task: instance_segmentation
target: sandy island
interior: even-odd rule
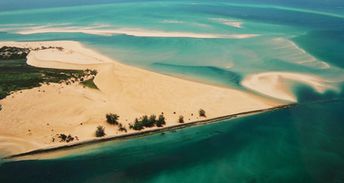
[[[248,111],[270,108],[286,103],[233,89],[214,86],[176,78],[129,66],[115,61],[81,45],[80,43],[71,41],[51,41],[47,42],[0,42],[0,46],[10,46],[30,48],[37,48],[43,46],[63,47],[63,50],[50,49],[31,51],[27,57],[27,63],[35,67],[69,69],[96,69],[98,73],[94,80],[99,90],[88,88],[76,83],[70,85],[62,84],[52,84],[30,89],[15,92],[0,101],[3,108],[0,112],[0,151],[2,155],[11,155],[43,148],[61,146],[67,142],[52,142],[52,138],[60,133],[78,135],[79,141],[71,143],[78,143],[96,138],[95,133],[96,127],[100,125],[105,126],[106,137],[134,133],[138,131],[119,132],[117,128],[106,123],[105,114],[114,112],[120,116],[119,121],[127,127],[134,119],[143,115],[159,114],[164,113],[167,123],[165,127],[170,127],[178,124],[178,116],[183,115],[186,123],[205,119],[198,116],[199,109],[204,109],[207,114],[207,119]]]

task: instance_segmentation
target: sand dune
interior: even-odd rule
[[[0,135],[7,137],[6,143],[17,144],[9,146],[4,152],[18,153],[43,147],[58,146],[64,144],[59,142],[52,142],[52,138],[58,133],[72,134],[79,137],[79,141],[93,139],[96,127],[102,124],[106,129],[107,136],[123,134],[116,127],[108,125],[105,121],[105,114],[110,112],[117,113],[120,117],[120,122],[127,127],[135,118],[145,114],[159,114],[163,112],[166,117],[168,127],[177,124],[179,115],[183,115],[187,123],[201,119],[197,115],[200,108],[204,109],[207,113],[208,118],[216,117],[246,111],[269,108],[283,103],[228,88],[223,88],[180,79],[129,66],[117,62],[83,46],[79,42],[63,41],[54,41],[52,42],[0,42],[0,47],[4,45],[11,46],[34,48],[45,46],[63,47],[63,50],[49,49],[29,52],[27,63],[37,67],[72,69],[84,69],[88,68],[99,70],[94,82],[100,90],[85,88],[76,83],[71,85],[59,84],[44,85],[40,87],[16,92],[0,101],[3,109],[0,113]],[[36,146],[23,144],[23,140]],[[136,131],[129,130],[128,134]],[[44,90],[45,92],[38,92]]]

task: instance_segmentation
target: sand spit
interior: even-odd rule
[[[40,87],[16,92],[0,101],[3,108],[0,112],[0,133],[1,137],[0,144],[3,154],[8,155],[30,151],[41,148],[55,147],[67,144],[58,141],[52,142],[52,138],[58,133],[71,134],[78,137],[80,142],[95,139],[95,130],[98,125],[104,126],[107,136],[113,136],[126,134],[118,131],[117,127],[105,123],[105,114],[112,112],[120,116],[119,122],[128,128],[128,124],[133,122],[135,118],[144,115],[164,113],[167,122],[166,127],[178,124],[178,116],[183,115],[186,123],[205,119],[198,116],[198,110],[201,108],[205,110],[208,118],[213,118],[242,112],[269,108],[281,105],[283,103],[233,89],[208,85],[172,77],[125,65],[115,61],[81,45],[80,43],[71,41],[50,41],[48,42],[0,42],[0,46],[12,46],[29,48],[48,47],[63,47],[63,50],[49,49],[31,51],[27,58],[27,63],[36,67],[67,69],[96,69],[98,73],[94,80],[99,90],[84,87],[77,83],[68,85],[64,84],[56,84],[44,85]],[[130,129],[127,134],[136,132]]]

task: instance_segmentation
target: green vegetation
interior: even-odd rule
[[[108,113],[110,114],[106,114],[106,119],[108,123],[114,125],[118,125],[119,123],[118,122],[119,116],[116,114]]]
[[[178,121],[180,123],[184,123],[184,116],[180,115]]]
[[[161,116],[160,114],[157,120],[155,115],[151,115],[149,118],[147,115],[142,116],[140,119],[140,120],[136,118],[134,122],[134,124],[130,124],[129,127],[130,129],[137,130],[141,130],[145,128],[150,128],[155,126],[159,127],[163,127],[166,123],[165,121],[165,117],[161,114]]]
[[[138,120],[137,117],[134,122],[134,124],[129,124],[129,128],[131,129],[140,131],[140,130],[144,129],[144,126],[142,120]]]
[[[127,130],[120,122],[118,125],[118,130],[121,132],[127,132]]]
[[[16,91],[24,89],[28,89],[41,86],[42,83],[60,83],[67,80],[72,79],[75,81],[80,81],[83,77],[90,76],[96,72],[95,70],[91,71],[92,70],[79,71],[81,70],[68,70],[52,69],[38,68],[27,65],[25,59],[13,60],[6,60],[0,59],[0,99],[3,99],[13,91]],[[88,84],[85,86],[89,86],[92,84]]]
[[[158,127],[162,127],[166,124],[164,115],[160,114],[162,115],[159,115],[159,117],[156,123],[157,128]]]
[[[95,85],[94,80],[94,78],[90,78],[92,79],[85,80],[81,82],[81,84],[87,87],[94,89],[98,89],[99,88]]]
[[[70,134],[68,136],[64,134],[59,134],[58,138],[60,139],[60,142],[68,142],[66,143],[73,141],[74,140],[74,136],[73,138]]]
[[[102,137],[106,135],[105,132],[105,128],[102,126],[98,126],[96,132],[95,133],[96,137]]]
[[[27,58],[26,57],[30,51],[30,50],[26,48],[23,48],[11,47],[4,46],[0,48],[0,59],[3,60],[23,59]]]
[[[119,116],[117,114],[109,113],[107,114],[106,115],[106,120],[109,124],[113,125],[117,125],[118,126],[118,130],[121,132],[127,132],[127,130],[124,126],[124,125],[118,122],[119,118]]]
[[[199,111],[199,116],[202,117],[206,117],[206,113],[205,110],[201,109]]]
[[[93,70],[87,69],[84,71],[89,72],[89,74],[94,76],[98,74],[97,70]]]
[[[157,122],[156,115],[151,115],[146,123],[146,127],[153,127],[156,123]]]

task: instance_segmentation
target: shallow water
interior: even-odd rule
[[[268,71],[289,71],[320,75],[330,81],[336,80],[335,85],[344,80],[342,47],[340,43],[343,36],[344,24],[344,13],[301,6],[282,5],[256,3],[218,2],[167,1],[161,2],[154,1],[149,3],[122,2],[109,4],[96,4],[90,5],[8,11],[0,12],[0,40],[73,40],[80,41],[88,46],[93,48],[124,63],[146,68],[160,72],[179,76],[181,74],[192,79],[208,81],[212,83],[236,86],[239,82],[230,76],[214,77],[213,70],[202,70],[201,74],[196,74],[192,71],[184,72],[192,67],[213,67],[218,68],[220,72],[230,72],[243,78],[248,75]],[[163,67],[156,67],[156,65],[175,65],[174,69]],[[255,37],[245,37],[248,35],[255,35]],[[315,30],[320,32],[313,35]],[[168,36],[182,36],[177,38]],[[337,10],[337,6],[331,8]],[[219,38],[211,38],[212,35]]]
[[[39,40],[74,40],[79,41],[121,62],[171,75],[180,76],[203,82],[245,90],[240,84],[246,76],[262,72],[274,71],[295,72],[315,75],[325,78],[329,83],[342,89],[344,79],[343,64],[344,3],[339,0],[323,1],[317,0],[265,1],[161,1],[122,1],[102,0],[111,4],[101,4],[97,1],[89,1],[88,5],[80,6],[81,1],[54,1],[46,2],[35,0],[29,5],[17,0],[10,2],[0,2],[0,40],[34,41]],[[111,142],[79,149],[74,155],[58,159],[10,162],[0,164],[0,182],[151,182],[344,182],[344,128],[341,112],[344,107],[342,91],[327,91],[323,94],[316,93],[308,86],[299,84],[292,89],[301,104],[294,108],[196,127],[129,140]],[[38,4],[41,9],[32,9]],[[53,32],[45,34],[44,29]],[[332,100],[328,102],[317,103],[324,100]],[[108,34],[99,34],[100,30]]]

